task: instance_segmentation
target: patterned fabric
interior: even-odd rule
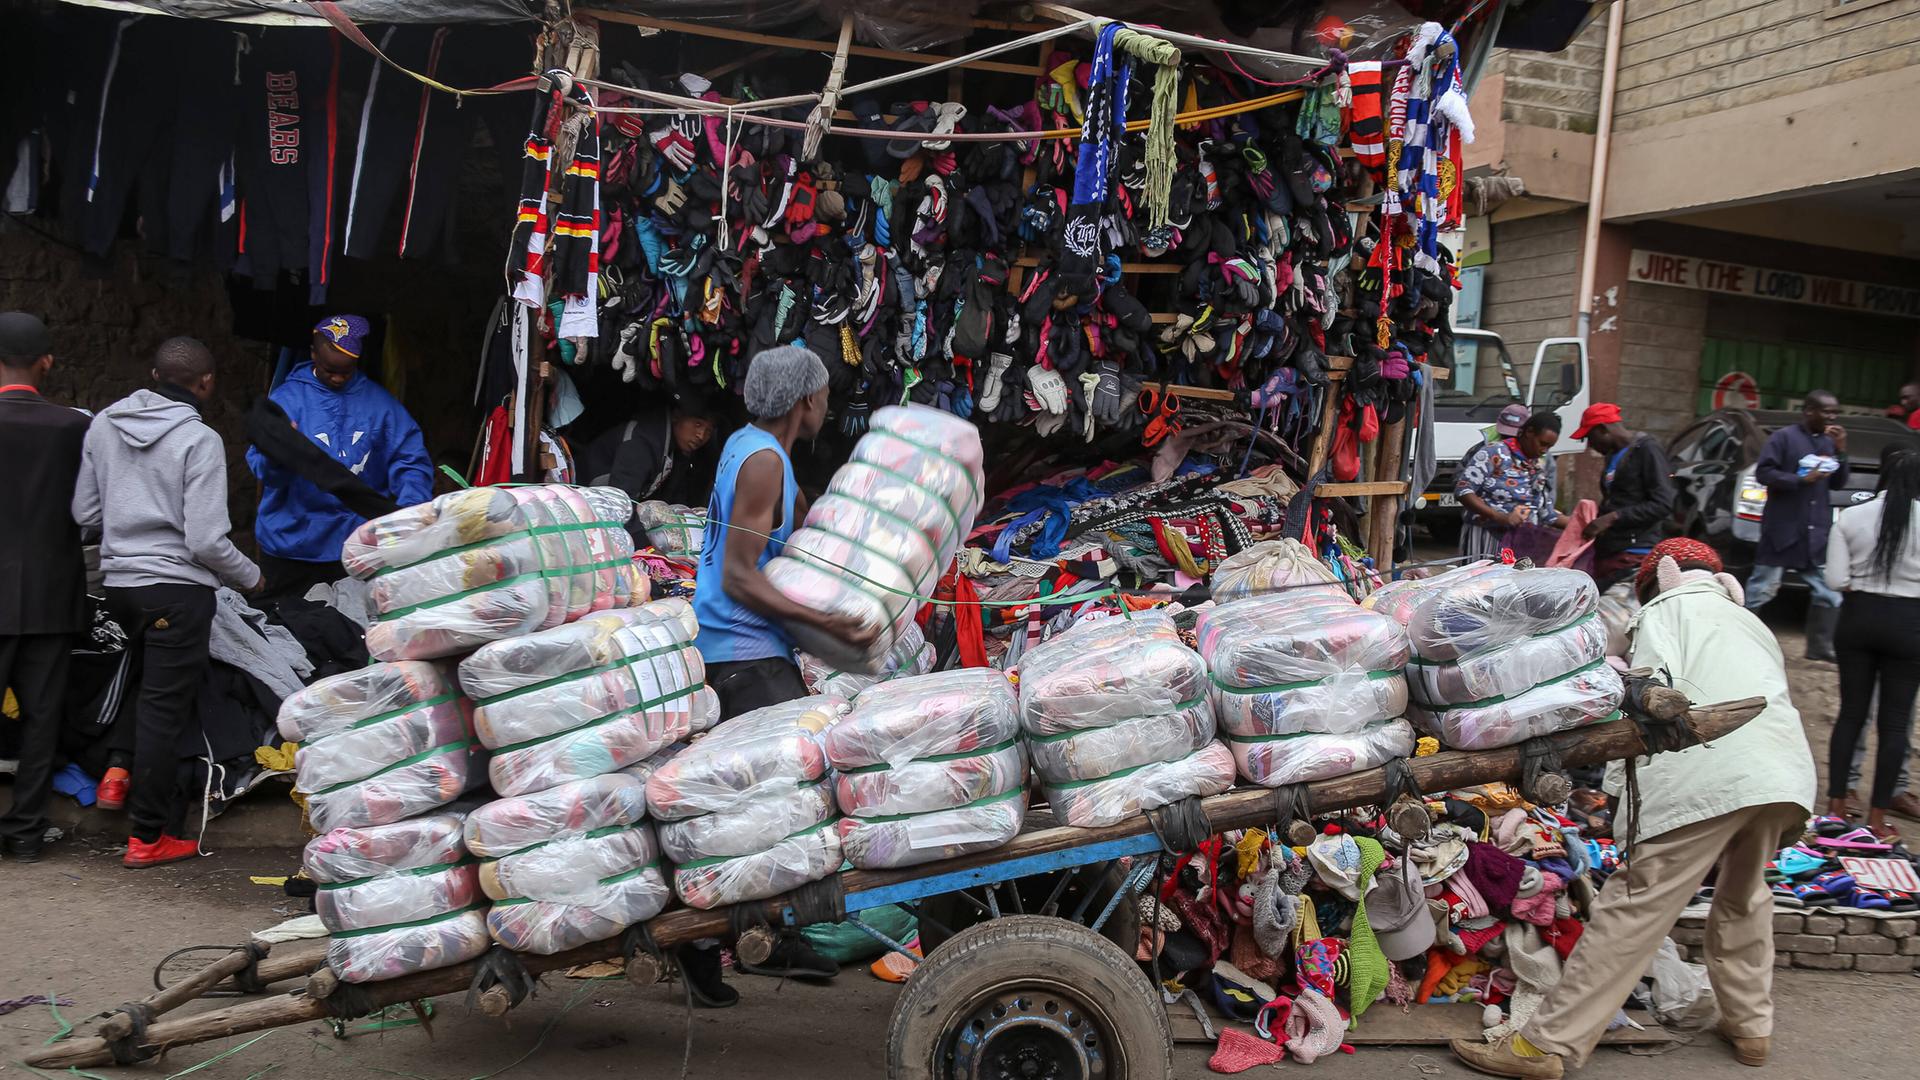
[[[1545,460],[1526,458],[1513,438],[1483,445],[1471,456],[1461,470],[1455,486],[1456,496],[1477,495],[1496,511],[1507,512],[1519,506],[1531,506],[1534,510],[1534,522],[1548,525],[1559,517],[1552,504],[1553,488],[1551,467]],[[1469,520],[1485,525],[1485,519],[1469,511],[1465,514]]]

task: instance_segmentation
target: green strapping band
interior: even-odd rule
[[[1282,734],[1238,735],[1223,732],[1220,736],[1223,742],[1246,745],[1291,740],[1316,736],[1334,735],[1336,733],[1305,731]],[[1355,732],[1343,733],[1349,735],[1356,734]]]
[[[457,700],[461,695],[456,692],[450,692],[372,716],[322,735],[310,736],[306,741],[307,746],[311,746],[336,735],[365,728],[412,712]]]
[[[1173,762],[1153,761],[1118,771],[1099,777],[1062,782],[1044,781],[1042,785],[1044,789],[1061,790],[1071,790],[1124,777],[1152,767],[1173,764]]]
[[[638,877],[647,871],[659,869],[661,862],[655,859],[631,870],[609,877],[599,879],[595,884],[604,886],[620,884]],[[518,896],[492,902],[494,907],[516,906],[539,902],[571,904],[567,901],[541,901]],[[571,906],[585,906],[575,904]]]
[[[452,920],[464,914],[485,908],[488,903],[478,902],[444,914],[413,921],[352,930],[335,932],[331,936],[336,939],[359,937],[391,931],[421,927]]]
[[[1592,612],[1560,627],[1531,634],[1524,638],[1514,640],[1467,659],[1474,660],[1481,660],[1517,646],[1532,639],[1550,636],[1594,620],[1598,617],[1597,612]],[[1437,667],[1460,664],[1462,660],[1442,661],[1429,660],[1414,656],[1410,656],[1407,666],[1430,667]]]
[[[662,655],[693,649],[691,643],[677,643],[621,658],[596,667],[570,672],[489,697],[474,699],[477,706],[487,706],[579,679],[628,667],[640,661],[656,658]]]
[[[642,820],[637,822],[602,827],[590,830],[576,837],[559,837],[534,843],[525,847],[490,858],[495,862],[521,855],[550,845],[564,839],[596,839],[639,828],[646,823]]]
[[[864,461],[854,461],[848,463],[871,469],[893,478],[925,495],[940,508],[953,526],[956,537],[964,542],[959,517],[941,495],[927,488],[912,477],[886,466]]]
[[[992,755],[1017,745],[1020,737],[1017,735],[1006,740],[988,747],[933,756],[912,758],[907,764],[948,762]],[[892,770],[893,766],[883,763],[873,765],[837,770],[843,775],[859,775]]]
[[[854,496],[836,493],[829,491],[822,495],[823,500],[828,496],[847,501],[857,508],[889,519],[901,526],[908,534],[919,537],[927,546],[929,554],[933,555],[937,561],[937,552],[922,528],[913,522],[885,508],[862,502]],[[822,531],[829,531],[816,524],[810,524],[803,522],[800,528],[818,528]]]
[[[1109,728],[1079,728],[1047,735],[1027,735],[1027,741],[1034,743],[1049,744],[1078,736],[1100,731],[1109,730]],[[1161,714],[1167,716],[1173,716],[1205,704],[1206,698],[1196,698],[1174,704],[1174,713]],[[1149,717],[1140,717],[1134,719],[1146,719]]]
[[[402,759],[365,776],[311,792],[310,795],[317,796],[328,794],[369,781],[394,771],[452,751],[470,748],[478,745],[475,739],[464,739],[456,742],[433,747]]]
[[[803,530],[814,531],[850,544],[878,560],[883,565],[898,567],[899,561],[874,549],[862,541],[817,524],[802,525]],[[810,560],[832,569],[846,569],[814,553],[795,547],[790,539],[781,553],[789,557]],[[915,589],[927,587],[926,580],[912,580],[911,584]]]
[[[494,748],[496,754],[514,752],[564,737],[574,735],[601,727],[620,719],[640,713],[683,697],[691,696],[704,686],[704,682],[693,684],[688,687],[657,699],[642,702],[615,712],[587,724],[544,736]]]
[[[677,865],[676,869],[680,871],[692,870],[749,857],[753,854],[763,854],[777,844],[814,833],[833,828],[840,819],[836,817],[821,823],[804,827],[789,834],[760,852],[747,855],[705,858]]]
[[[1460,709],[1476,708],[1508,701],[1540,688],[1567,681],[1587,672],[1608,665],[1604,657],[1563,675],[1537,683],[1515,694],[1507,695],[1499,695],[1470,702],[1433,706],[1422,706],[1432,713],[1441,714]]]
[[[390,573],[422,565],[445,557],[488,546],[509,542],[523,536],[528,537],[597,529],[624,528],[624,524],[596,520],[555,525],[532,526],[509,531],[487,538],[451,547],[438,549],[433,553],[408,563],[384,567],[375,571],[371,577],[377,578]]]
[[[450,863],[392,871],[383,874],[371,875],[336,883],[317,883],[316,888],[321,891],[329,891],[357,886],[381,879],[393,877],[418,877],[442,872],[464,866],[476,864],[479,860],[471,856],[467,856]]]
[[[1231,694],[1242,695],[1255,695],[1284,692],[1325,684],[1334,680],[1350,677],[1345,674],[1266,686],[1244,687],[1229,685],[1210,673],[1209,679],[1217,689]],[[1376,681],[1402,676],[1404,671],[1398,669],[1382,671],[1364,672],[1367,681]]]
[[[420,611],[445,605],[470,596],[537,578],[567,577],[631,565],[631,560],[617,558],[583,565],[547,568],[525,572],[469,589],[410,605],[377,615],[374,622],[391,621]]]
[[[858,824],[880,824],[925,817],[954,811],[974,808],[1006,801],[1026,794],[1026,787],[1020,786],[1010,791],[983,797],[955,807],[917,813],[874,816],[848,815]]]

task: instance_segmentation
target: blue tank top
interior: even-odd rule
[[[794,644],[782,628],[742,606],[725,592],[722,579],[728,520],[732,513],[739,470],[750,456],[768,449],[780,456],[783,476],[780,522],[770,533],[776,539],[766,543],[755,564],[762,568],[776,555],[793,531],[797,486],[789,457],[772,434],[751,424],[734,433],[725,444],[716,474],[697,577],[694,607],[700,628],[695,644],[707,662],[729,662],[791,656]]]

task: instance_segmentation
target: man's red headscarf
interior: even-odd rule
[[[1724,569],[1722,561],[1715,550],[1703,542],[1688,538],[1672,538],[1657,544],[1644,558],[1637,572],[1635,580],[1636,592],[1640,591],[1655,578],[1659,561],[1663,556],[1671,557],[1679,565],[1684,566],[1689,562],[1703,565],[1716,574]]]

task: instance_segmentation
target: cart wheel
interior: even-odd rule
[[[888,1046],[889,1080],[1171,1080],[1171,1029],[1152,984],[1128,954],[1099,934],[1061,918],[1012,915],[965,930],[933,952],[908,981],[893,1011]]]

